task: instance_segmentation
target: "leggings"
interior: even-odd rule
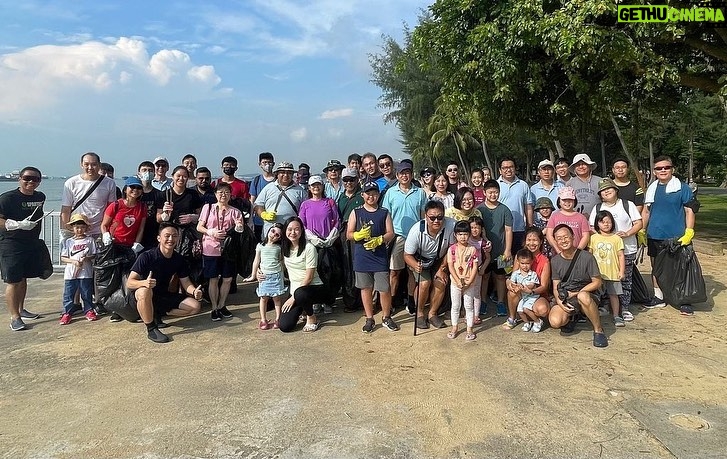
[[[463,291],[456,286],[454,282],[450,282],[451,311],[450,311],[452,326],[456,326],[458,324],[460,316],[460,310],[463,301],[466,314],[467,327],[470,328],[474,325],[474,303],[479,296],[482,277],[476,276],[473,284],[469,286]]]
[[[635,264],[637,253],[625,255],[625,274],[624,278],[621,282],[623,293],[619,297],[621,311],[627,310],[631,302],[632,290],[632,284],[633,268]]]
[[[295,291],[293,295],[295,302],[291,309],[287,312],[282,313],[279,322],[279,329],[283,332],[292,332],[295,328],[301,314],[304,313],[308,316],[314,315],[313,308],[313,303],[326,303],[330,297],[330,293],[325,285],[309,285],[298,287]]]

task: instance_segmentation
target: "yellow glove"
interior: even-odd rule
[[[359,242],[363,240],[367,240],[371,238],[371,225],[367,224],[364,224],[360,230],[353,233],[355,241]]]
[[[680,238],[677,240],[680,242],[682,246],[686,246],[690,244],[695,233],[693,229],[690,228],[686,228],[685,231],[684,235]]]
[[[383,236],[378,236],[372,238],[363,244],[364,248],[367,250],[373,251],[374,250],[378,247],[383,244]]]
[[[638,246],[646,246],[647,244],[647,239],[646,230],[642,229],[637,232],[637,242]]]
[[[271,222],[275,221],[276,217],[276,212],[272,211],[262,211],[260,215],[262,219],[266,221]]]

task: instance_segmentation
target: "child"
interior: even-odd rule
[[[259,325],[259,330],[278,329],[282,305],[282,296],[286,290],[283,273],[283,261],[280,242],[283,226],[279,223],[274,223],[268,231],[265,241],[257,245],[255,257],[252,268],[252,274],[242,281],[247,282],[254,281],[259,268],[265,277],[259,281],[259,285],[256,291],[259,297],[259,307],[261,319]],[[275,306],[275,320],[271,326],[267,320],[267,305],[270,298],[272,298]]]
[[[541,230],[545,236],[545,230],[552,213],[555,209],[549,197],[539,197],[534,208],[537,213],[537,217],[532,225]],[[554,255],[552,248],[546,238],[541,248],[549,259]]]
[[[596,260],[604,282],[605,290],[608,295],[615,326],[624,327],[625,323],[621,315],[621,310],[618,295],[623,293],[621,282],[625,273],[625,260],[623,239],[614,232],[616,225],[613,216],[609,211],[601,210],[596,213],[594,228],[596,232],[591,238],[589,248]]]
[[[61,249],[61,261],[66,263],[64,275],[63,312],[60,322],[61,326],[71,323],[74,296],[79,289],[85,316],[88,321],[94,321],[98,319],[93,307],[93,268],[91,262],[96,253],[96,246],[93,238],[85,235],[88,225],[87,218],[81,214],[74,214],[70,219],[68,224],[73,228],[73,237],[63,241]]]
[[[451,311],[452,329],[447,336],[453,340],[457,334],[460,309],[463,301],[466,313],[467,329],[466,340],[471,341],[477,338],[473,330],[474,320],[474,307],[475,299],[479,294],[481,278],[478,271],[481,257],[481,249],[470,243],[471,230],[469,221],[458,221],[455,226],[454,231],[457,242],[449,247],[448,266],[451,282]]]
[[[473,216],[469,218],[470,230],[470,243],[480,249],[480,264],[478,268],[478,277],[477,281],[481,286],[482,278],[484,272],[490,261],[490,254],[492,247],[491,242],[484,236],[483,231],[484,222],[480,216]],[[474,307],[474,325],[480,325],[482,322],[480,315],[486,313],[486,301],[483,305],[480,286],[476,293]]]
[[[533,305],[540,296],[532,291],[541,283],[535,271],[530,270],[533,260],[533,255],[526,247],[518,251],[516,257],[520,268],[512,272],[510,279],[507,280],[507,288],[512,292],[520,295],[520,299],[517,306],[517,311],[521,319],[524,323],[522,327],[523,331],[528,332],[532,330],[535,322],[540,324],[540,320],[533,311]],[[540,327],[534,327],[539,331]]]

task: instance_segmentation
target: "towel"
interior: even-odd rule
[[[645,194],[645,204],[652,204],[654,201],[656,191],[659,183],[658,181],[654,181],[649,185]],[[679,192],[681,189],[681,181],[676,177],[672,177],[666,185],[665,193],[670,193]]]

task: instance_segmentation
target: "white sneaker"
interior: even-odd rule
[[[533,322],[525,322],[522,327],[522,331],[527,332],[529,332],[531,329],[533,325]]]
[[[534,333],[538,333],[541,331],[543,324],[543,320],[541,319],[537,322],[533,323],[531,328],[530,331]]]

